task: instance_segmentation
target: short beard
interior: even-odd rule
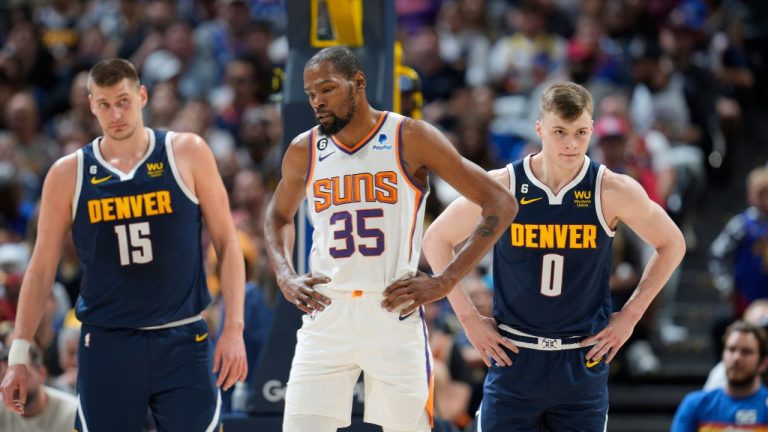
[[[727,376],[727,380],[729,387],[735,390],[746,390],[750,388],[754,383],[755,379],[760,373],[756,372],[748,375],[740,379],[728,377]]]
[[[350,91],[348,99],[348,111],[346,116],[341,117],[333,116],[333,122],[326,126],[323,125],[318,122],[320,130],[324,135],[328,136],[336,134],[349,124],[357,110],[357,105],[355,100],[353,91]]]

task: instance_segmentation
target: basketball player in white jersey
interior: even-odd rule
[[[355,55],[348,48],[332,47],[320,51],[307,62],[304,71],[305,89],[319,125],[295,138],[284,155],[281,180],[268,209],[265,226],[267,248],[280,287],[286,299],[305,312],[288,383],[283,430],[289,432],[332,432],[350,424],[353,389],[362,370],[365,380],[365,421],[381,425],[386,432],[431,430],[432,362],[420,306],[446,296],[455,283],[471,270],[509,224],[517,210],[513,195],[477,166],[463,158],[438,131],[427,123],[371,108],[365,96],[366,78]],[[428,192],[427,171],[433,171],[482,209],[482,220],[451,264],[441,273],[432,277],[417,272],[421,240],[425,198]],[[314,231],[309,274],[298,275],[292,264],[294,241],[294,215],[306,195]],[[400,310],[388,310],[382,305],[384,289],[396,282],[415,287]]]

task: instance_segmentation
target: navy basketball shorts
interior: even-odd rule
[[[206,322],[200,320],[189,324],[160,330],[112,329],[86,325],[82,326],[78,356],[79,365],[77,386],[78,398],[78,410],[75,423],[75,432],[139,432],[143,430],[149,407],[159,432],[209,432],[217,429],[220,415],[220,397],[212,370],[211,357],[212,348]]]
[[[507,367],[494,366],[489,369],[484,385],[483,399],[476,418],[476,431],[481,432],[534,432],[547,431],[602,432],[606,430],[608,407],[608,366],[603,359],[596,363],[586,361],[585,356],[591,347],[547,351],[520,347],[519,355],[507,351],[514,363]]]

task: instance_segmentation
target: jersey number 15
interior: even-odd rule
[[[152,245],[149,237],[150,233],[150,227],[148,222],[141,222],[124,225],[118,225],[114,227],[115,233],[117,234],[121,266],[126,266],[132,264],[144,264],[153,261]]]

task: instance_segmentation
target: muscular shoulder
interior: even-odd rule
[[[53,164],[46,175],[45,182],[60,191],[74,191],[75,183],[77,177],[79,165],[78,164],[78,152],[74,152],[62,157]]]
[[[492,170],[488,172],[491,178],[498,182],[507,188],[509,188],[510,184],[510,178],[508,169],[506,167],[498,169]]]
[[[436,127],[427,122],[422,120],[418,120],[406,117],[404,120],[402,127],[402,133],[404,144],[417,142],[426,138],[439,136],[440,134]]]
[[[643,188],[637,181],[626,175],[613,172],[606,168],[602,179],[601,192],[601,200],[604,216],[610,226],[615,226],[616,219],[624,220],[625,218],[648,214],[652,207],[652,202]]]
[[[310,143],[310,137],[312,130],[308,130],[298,135],[291,141],[287,150],[290,151],[300,151],[305,152],[308,150]]]
[[[629,200],[642,196],[647,198],[647,194],[639,183],[628,175],[616,173],[606,168],[602,180],[602,192],[605,201],[606,199]]]
[[[177,133],[174,133],[172,142],[174,157],[177,161],[183,161],[189,158],[195,159],[203,154],[210,154],[210,148],[204,139],[197,134],[184,132]]]
[[[429,166],[435,163],[435,156],[439,154],[445,157],[452,153],[458,154],[451,143],[436,127],[425,121],[406,118],[402,126],[402,141],[401,146],[403,150],[403,158],[408,165],[412,163],[416,166],[425,165]]]
[[[306,168],[309,162],[309,152],[311,131],[306,131],[293,139],[286,150],[283,159],[283,177],[300,177],[303,179],[306,173]]]

